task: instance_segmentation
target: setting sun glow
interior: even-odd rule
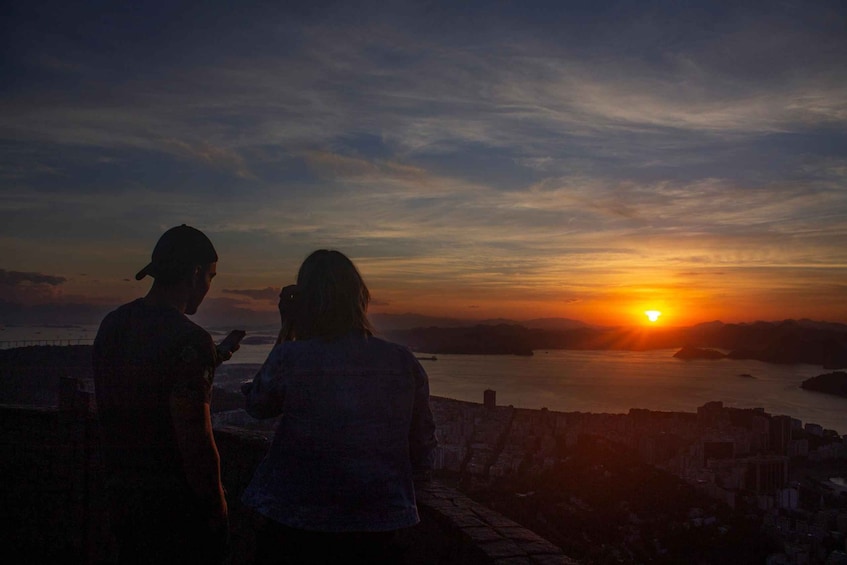
[[[656,322],[661,315],[661,312],[656,310],[649,310],[644,312],[650,322]]]

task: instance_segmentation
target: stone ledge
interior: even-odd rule
[[[434,480],[416,484],[417,502],[422,522],[418,530],[430,532],[428,524],[436,524],[444,536],[439,552],[440,562],[449,563],[487,564],[580,565],[565,555],[561,549],[532,531],[464,495],[459,491]],[[233,460],[241,460],[242,464],[248,461],[241,473],[236,473],[243,482],[246,469],[251,469],[267,448],[270,439],[267,433],[255,432],[233,427],[220,427],[215,429],[216,438],[222,451],[235,448],[239,451],[241,457],[221,457],[225,461],[229,461],[230,473]],[[413,551],[423,549],[418,545],[413,543]],[[429,545],[434,539],[430,537],[423,545]],[[253,457],[244,457],[246,452],[253,452]],[[416,563],[415,558],[406,561]]]
[[[473,500],[454,489],[434,481],[417,485],[417,495],[419,511],[432,516],[458,545],[454,553],[464,556],[469,563],[479,563],[503,565],[519,564],[566,565],[579,565],[575,561],[564,555],[561,549],[530,530]]]

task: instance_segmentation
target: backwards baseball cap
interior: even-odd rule
[[[137,281],[149,275],[155,278],[159,275],[173,273],[182,268],[216,262],[218,257],[213,245],[206,235],[195,228],[182,224],[166,231],[159,239],[152,253],[151,262],[135,275]]]

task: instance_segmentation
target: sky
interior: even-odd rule
[[[279,288],[294,281],[301,260],[318,247],[338,249],[353,259],[373,292],[372,313],[414,313],[470,319],[563,317],[604,325],[642,324],[645,309],[663,312],[658,322],[670,325],[803,318],[847,323],[847,4],[838,1],[426,2],[45,2],[9,2],[2,18],[0,108],[0,323],[25,319],[30,312],[99,313],[146,293],[150,280],[134,281],[162,231],[184,222],[207,232],[219,252],[218,276],[202,309],[210,318],[274,311]]]

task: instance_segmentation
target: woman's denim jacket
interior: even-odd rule
[[[269,418],[282,414],[272,445],[242,497],[243,503],[276,522],[299,529],[331,532],[354,531],[389,531],[419,523],[412,476],[430,472],[436,443],[434,423],[429,405],[429,386],[426,372],[408,349],[378,338],[361,335],[350,335],[333,341],[317,339],[287,342],[275,346],[246,393],[248,413],[257,418]]]

